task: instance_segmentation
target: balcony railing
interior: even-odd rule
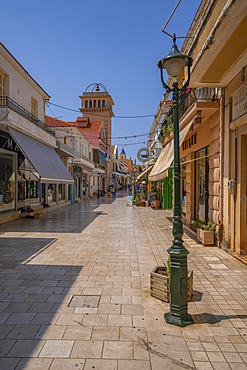
[[[179,111],[179,119],[183,116],[186,111],[193,105],[196,100],[197,102],[197,98],[195,94],[194,90],[191,90],[187,93],[183,93],[180,100],[178,109]]]
[[[49,133],[51,135],[55,137],[55,131],[45,126],[45,123],[40,120],[29,112],[24,108],[10,98],[6,96],[0,96],[0,107],[7,107],[9,108],[31,122],[32,122],[42,129]]]

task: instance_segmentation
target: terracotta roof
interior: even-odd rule
[[[91,122],[90,120],[90,124],[86,127],[79,127],[79,126],[78,124],[78,129],[84,131],[82,132],[87,131],[95,131],[99,132],[101,128],[103,122],[101,121],[95,121]]]
[[[49,127],[71,127],[75,126],[75,123],[71,123],[60,120],[46,115],[45,118],[45,125]]]

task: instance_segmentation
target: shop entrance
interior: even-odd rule
[[[207,155],[208,155],[208,147],[206,147],[196,152],[195,171],[195,219],[199,219],[208,221],[209,209],[209,167]]]

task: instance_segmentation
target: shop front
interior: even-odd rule
[[[217,225],[221,225],[220,176],[220,117],[219,102],[195,102],[184,119],[180,121],[180,142],[181,176],[181,208],[184,224],[193,230],[193,223],[197,220],[209,221]],[[163,180],[163,204],[169,208],[169,186],[172,182],[173,144],[172,136],[163,149],[148,179],[154,181]],[[194,119],[200,115],[200,120]]]
[[[0,214],[22,211],[48,203],[57,202],[66,198],[65,184],[73,183],[73,180],[54,149],[12,128],[8,128],[6,131],[0,130]],[[10,220],[12,216],[3,219]],[[57,196],[60,190],[61,196]]]

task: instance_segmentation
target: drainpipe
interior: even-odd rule
[[[223,161],[224,155],[224,111],[225,97],[225,93],[223,88],[222,91],[220,103],[220,224],[223,225],[223,205],[224,185],[223,180],[224,178],[224,159]]]

